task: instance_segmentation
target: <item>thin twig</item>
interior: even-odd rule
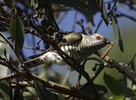
[[[6,80],[11,79],[17,76],[17,73],[14,72],[14,73],[9,74],[4,77],[0,78],[0,82],[2,80]],[[1,65],[1,61],[0,63]]]
[[[31,83],[29,83],[28,79],[27,81],[25,77],[27,77],[22,73],[23,72],[18,69],[8,61],[7,62],[5,58],[1,58],[0,60],[0,64],[1,64],[8,67],[8,68],[14,72],[18,73],[16,74],[20,76],[19,77],[25,80],[26,81],[31,85]],[[27,73],[30,73],[28,72],[30,71],[26,70]]]
[[[104,62],[101,60],[95,57],[89,57],[91,58],[87,58],[83,63],[84,67],[86,63],[88,60],[94,60],[99,62],[101,64],[99,65],[103,65],[103,66],[100,66],[96,72],[92,77],[93,82],[94,81],[96,77],[97,77],[104,67],[104,66]]]
[[[118,14],[119,12],[119,17],[125,17],[131,20],[136,22],[136,19],[135,18],[121,12],[122,11],[117,10]]]
[[[96,30],[93,32],[96,33],[97,32],[99,28],[102,23],[103,19],[101,19],[97,26]]]
[[[75,24],[76,26],[75,22],[76,23],[78,11],[75,11],[73,24],[72,28],[73,32],[75,29]]]
[[[46,51],[42,49],[40,49],[40,50],[36,48],[25,46],[23,46],[23,48],[33,50],[42,51]],[[8,43],[2,40],[0,40],[0,42],[2,42],[6,44],[8,44]],[[9,42],[11,43],[10,44],[14,47],[14,43]]]

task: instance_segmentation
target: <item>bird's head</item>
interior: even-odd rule
[[[97,46],[97,45],[100,46],[104,46],[111,43],[108,39],[101,35],[97,33],[96,33],[92,35],[91,34],[91,38],[92,42],[91,40],[92,45]]]

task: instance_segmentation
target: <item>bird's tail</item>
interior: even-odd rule
[[[27,69],[35,67],[39,65],[43,64],[43,63],[39,58],[38,56],[37,58],[31,59],[27,61],[23,62],[24,63],[20,66],[22,67],[29,68]]]

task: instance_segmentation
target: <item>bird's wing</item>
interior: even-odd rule
[[[70,44],[74,43],[82,39],[82,34],[80,33],[72,33],[70,34],[69,34],[63,37],[62,39],[63,40],[59,42],[58,45],[59,47]]]
[[[63,40],[62,40],[66,45],[69,44],[76,42],[82,39],[82,34],[80,33],[72,33],[70,34],[69,34],[63,37]]]

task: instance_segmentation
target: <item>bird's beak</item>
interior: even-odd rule
[[[111,44],[111,41],[105,38],[104,39],[105,43],[107,44]]]
[[[107,44],[111,44],[111,41],[109,40],[106,41]]]

